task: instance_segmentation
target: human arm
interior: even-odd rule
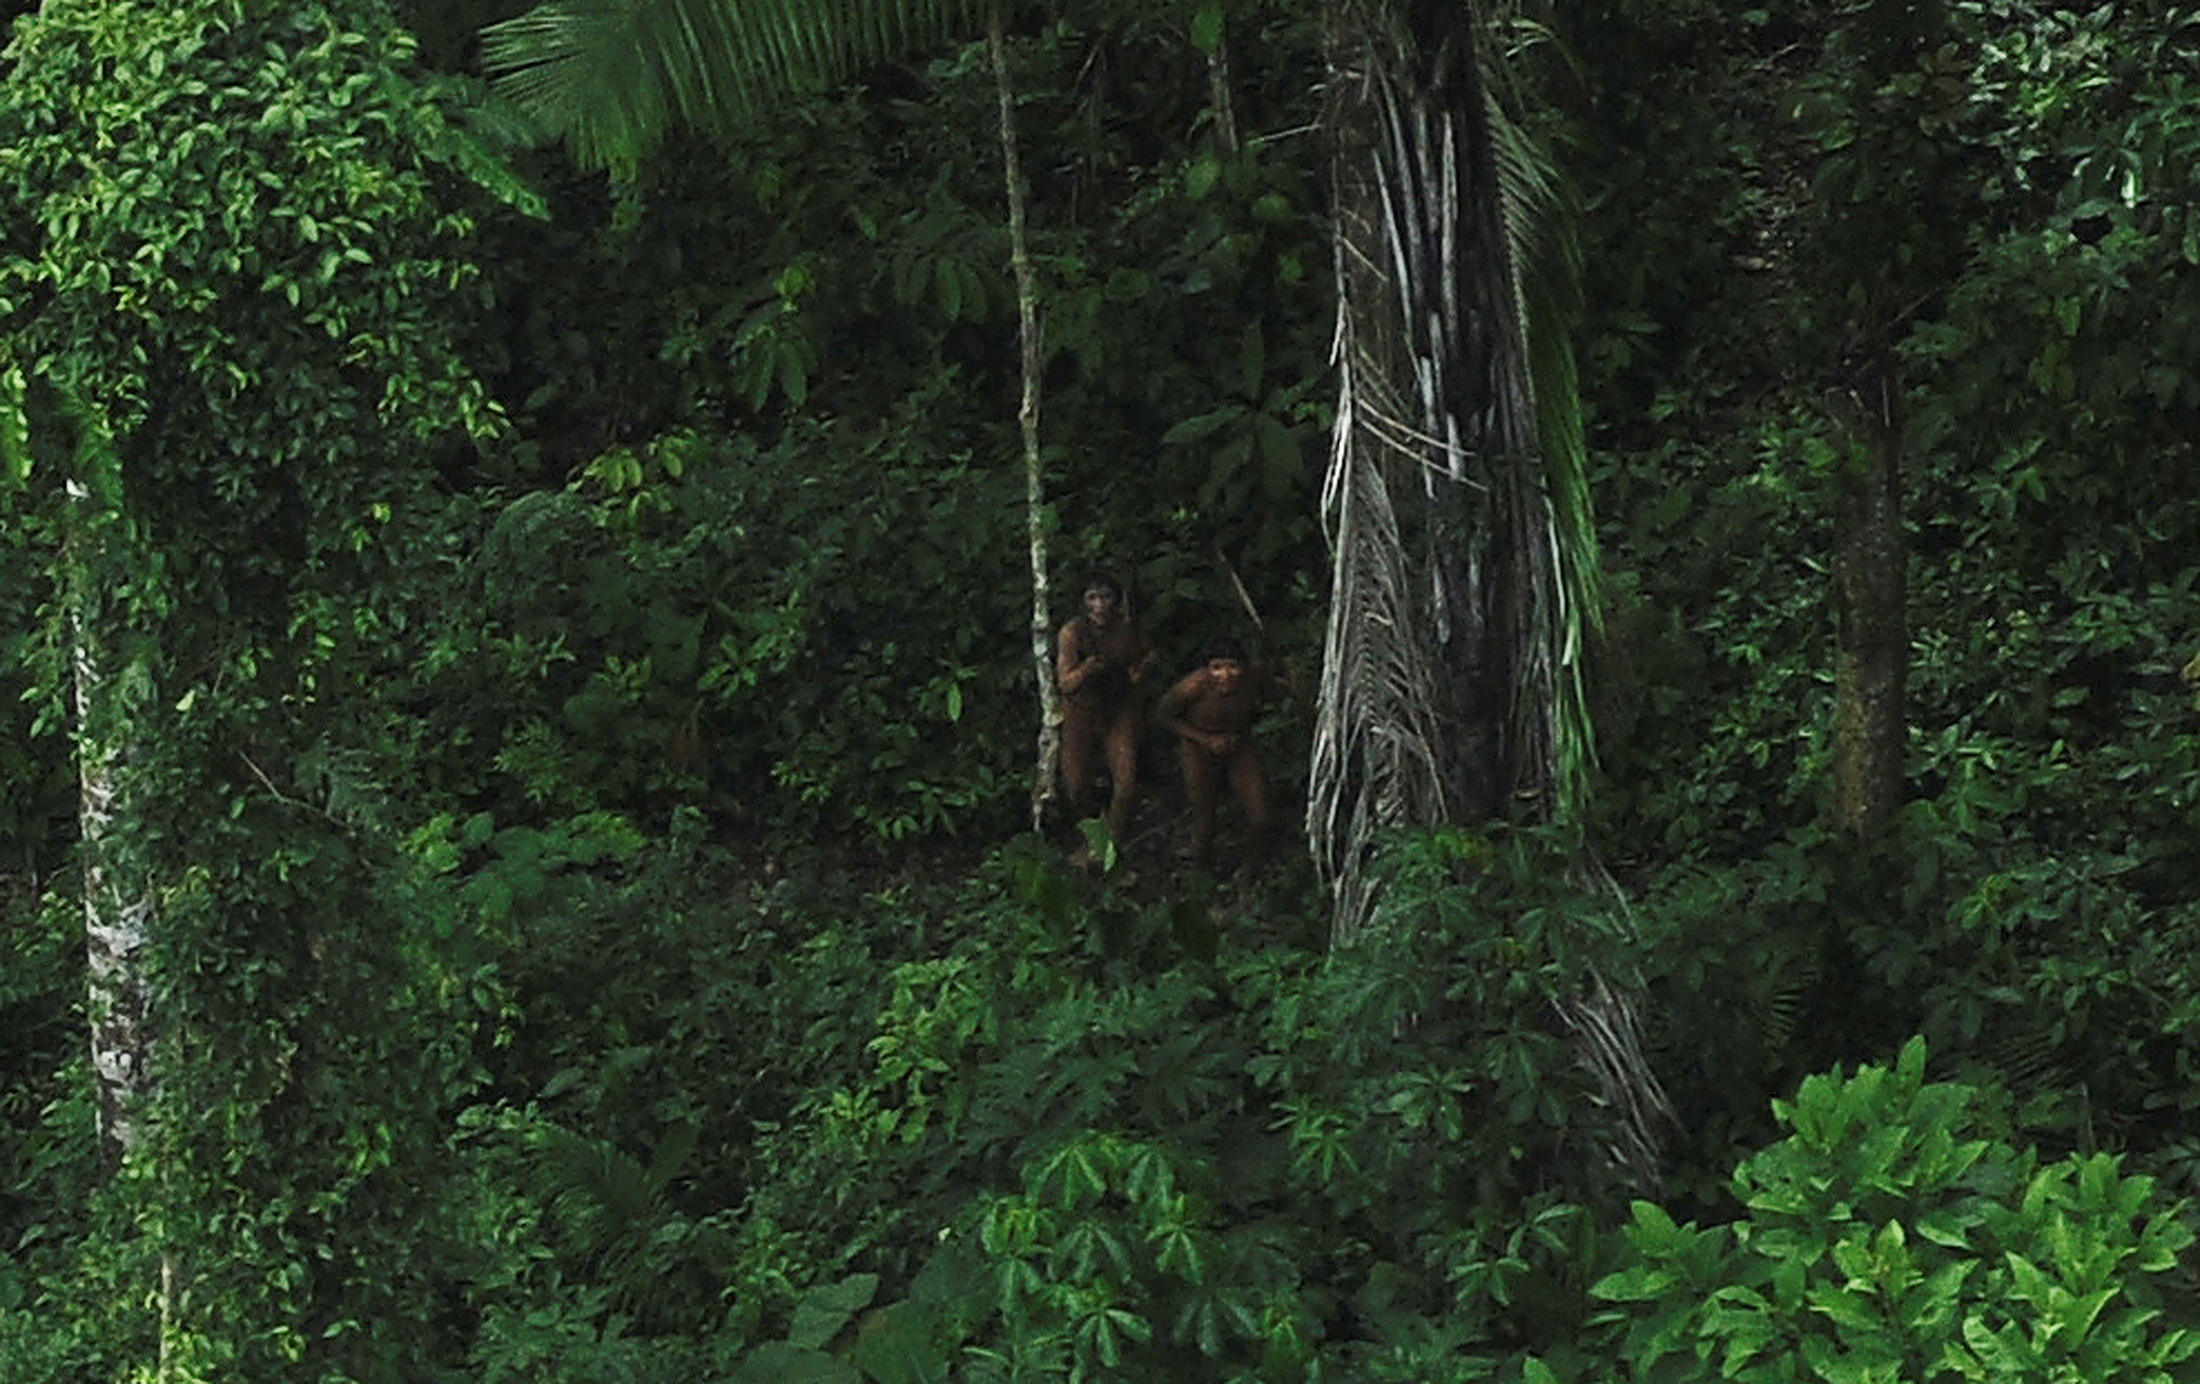
[[[1213,754],[1226,754],[1236,746],[1236,736],[1210,731],[1196,724],[1189,714],[1209,689],[1205,671],[1195,671],[1182,679],[1164,696],[1157,708],[1157,717],[1176,736]]]
[[[1278,659],[1264,668],[1261,680],[1266,695],[1281,701],[1289,707],[1293,715],[1302,720],[1312,719],[1311,688],[1295,663],[1287,659]]]
[[[1075,620],[1060,629],[1057,642],[1056,674],[1059,689],[1064,696],[1075,695],[1087,680],[1104,667],[1104,661],[1098,653],[1083,655],[1080,650],[1079,628]]]

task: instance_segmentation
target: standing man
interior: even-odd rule
[[[1268,786],[1250,733],[1262,699],[1257,678],[1239,641],[1226,637],[1211,644],[1200,667],[1179,681],[1163,698],[1157,714],[1176,737],[1191,830],[1190,854],[1194,864],[1206,869],[1211,863],[1216,802],[1222,781],[1228,780],[1248,819],[1246,869],[1255,868],[1264,853],[1270,820]]]
[[[1082,586],[1081,613],[1062,627],[1057,640],[1056,676],[1064,705],[1061,746],[1061,767],[1073,810],[1085,813],[1092,788],[1096,755],[1104,754],[1112,787],[1105,820],[1112,840],[1122,846],[1137,785],[1139,719],[1134,690],[1151,663],[1152,651],[1125,608],[1121,588],[1111,577],[1096,573]]]

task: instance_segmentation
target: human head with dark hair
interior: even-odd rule
[[[1232,661],[1242,665],[1248,661],[1248,655],[1242,642],[1234,636],[1224,635],[1210,641],[1202,655],[1202,661],[1209,664],[1220,661]]]
[[[1095,571],[1088,575],[1081,587],[1081,608],[1086,618],[1098,626],[1106,626],[1120,612],[1122,604],[1122,587],[1112,576],[1102,571]]]

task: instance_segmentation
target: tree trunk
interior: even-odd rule
[[[1351,944],[1375,915],[1383,886],[1372,867],[1377,842],[1387,833],[1505,817],[1578,822],[1586,780],[1589,732],[1579,664],[1595,600],[1595,559],[1566,316],[1574,265],[1564,254],[1542,263],[1522,222],[1564,214],[1563,198],[1531,194],[1558,181],[1500,109],[1480,63],[1473,6],[1392,7],[1372,0],[1334,0],[1324,15],[1330,89],[1323,114],[1334,225],[1339,395],[1322,510],[1332,555],[1330,606],[1308,796],[1308,836],[1318,872],[1333,892],[1333,944]],[[1579,991],[1557,999],[1558,1016],[1616,1118],[1604,1151],[1615,1173],[1636,1188],[1656,1185],[1658,1137],[1670,1111],[1641,1051],[1634,994],[1594,973]],[[1588,887],[1610,881],[1584,849],[1576,865]],[[1563,225],[1539,227],[1564,242]]]
[[[1241,150],[1241,138],[1235,113],[1228,56],[1227,35],[1218,19],[1214,44],[1207,54],[1210,102],[1216,146],[1223,155],[1235,155]]]
[[[1906,682],[1909,643],[1906,620],[1906,547],[1902,528],[1899,482],[1903,426],[1901,396],[1894,363],[1883,349],[1877,352],[1854,386],[1834,392],[1833,411],[1849,442],[1835,476],[1835,532],[1832,572],[1837,627],[1833,786],[1835,817],[1842,827],[1860,838],[1876,834],[1902,803],[1907,739]]]
[[[117,568],[127,566],[142,581],[151,564],[117,564],[109,546],[121,530],[112,501],[120,487],[119,463],[102,415],[43,396],[34,410],[31,384],[19,368],[0,372],[0,479],[21,485],[35,473],[41,456],[54,463],[73,446],[74,460],[54,467],[61,477],[61,544],[57,566],[68,645],[71,719],[79,779],[79,839],[87,951],[88,1025],[94,1084],[95,1139],[100,1163],[111,1173],[142,1143],[151,1079],[153,993],[146,953],[155,923],[154,897],[140,850],[117,825],[122,814],[136,809],[131,743],[135,732],[129,702],[144,699],[143,680],[109,667],[108,640],[117,618],[112,586]],[[158,1284],[152,1295],[159,1316],[153,1380],[170,1380],[178,1298],[174,1254],[163,1244]]]
[[[1381,5],[1333,4],[1326,23],[1331,92],[1324,112],[1334,224],[1339,402],[1322,505],[1334,564],[1307,826],[1319,870],[1335,891],[1340,941],[1365,922],[1374,897],[1364,871],[1368,843],[1391,830],[1512,815],[1556,816],[1568,777],[1558,762],[1561,718],[1577,710],[1581,603],[1572,587],[1583,553],[1566,554],[1527,355],[1531,342],[1506,224],[1476,47],[1458,28],[1417,36]]]
[[[1042,831],[1047,803],[1055,796],[1062,710],[1051,657],[1051,617],[1048,575],[1048,527],[1039,426],[1040,392],[1040,341],[1036,284],[1027,242],[1025,193],[1021,176],[1001,12],[997,5],[989,17],[988,44],[998,96],[1000,142],[1009,219],[1012,269],[1017,289],[1021,380],[1019,420],[1026,480],[1027,528],[1032,594],[1030,640],[1040,716],[1031,794],[1032,830]]]
[[[151,987],[144,965],[155,912],[140,848],[116,827],[121,813],[131,810],[131,700],[143,700],[144,689],[109,665],[115,611],[110,589],[118,563],[111,548],[122,528],[114,505],[116,460],[98,416],[64,403],[32,426],[28,394],[11,378],[10,401],[23,439],[26,470],[34,433],[47,455],[65,455],[55,441],[72,432],[73,461],[62,469],[63,529],[60,575],[70,657],[72,726],[79,780],[79,830],[88,969],[88,1010],[97,1130],[102,1160],[112,1169],[138,1144],[149,1081]]]

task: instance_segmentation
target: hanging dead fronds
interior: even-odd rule
[[[1515,813],[1570,820],[1580,808],[1591,752],[1581,675],[1585,623],[1594,618],[1596,569],[1568,327],[1576,261],[1556,171],[1483,74],[1474,29],[1417,35],[1397,7],[1359,0],[1332,12],[1328,128],[1335,207],[1339,404],[1322,504],[1334,575],[1309,805],[1309,833],[1319,867],[1335,893],[1340,937],[1361,926],[1378,891],[1364,876],[1375,839],[1397,828]]]
[[[1318,870],[1332,892],[1334,943],[1352,943],[1382,906],[1377,847],[1398,831],[1506,817],[1579,822],[1593,751],[1582,667],[1597,606],[1597,562],[1571,342],[1579,269],[1561,177],[1518,111],[1519,92],[1503,79],[1496,35],[1525,32],[1489,19],[1417,31],[1405,5],[1342,0],[1330,12],[1327,129],[1335,223],[1337,411],[1321,506],[1332,559],[1331,599],[1312,753],[1307,829]],[[1641,1053],[1631,992],[1598,976],[1561,1006],[1561,1020],[1616,1118],[1609,1163],[1636,1186],[1653,1183],[1666,1102]],[[1583,879],[1602,878],[1584,851]]]

